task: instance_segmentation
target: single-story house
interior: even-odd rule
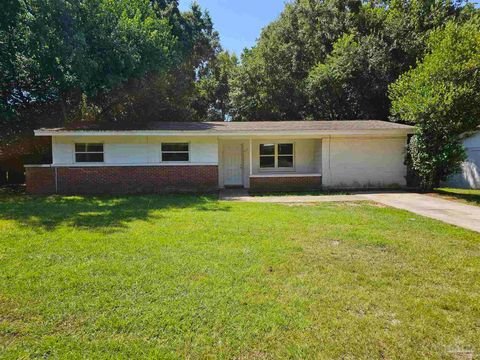
[[[239,187],[257,191],[328,189],[339,188],[381,188],[406,186],[405,150],[408,136],[414,129],[410,126],[382,121],[354,121],[209,122],[156,122],[140,127],[119,130],[112,127],[84,126],[80,128],[68,128],[40,129],[35,131],[35,136],[49,136],[52,140],[52,164],[26,166],[27,191],[36,194],[156,193],[190,191],[207,192],[229,187]]]
[[[468,158],[462,163],[460,172],[452,176],[442,185],[457,188],[476,189],[480,189],[480,131],[474,132],[476,133],[466,135],[463,141],[463,144]]]

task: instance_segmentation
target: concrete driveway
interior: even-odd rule
[[[324,195],[314,196],[310,195],[298,196],[250,196],[246,193],[229,193],[227,192],[220,195],[220,200],[274,203],[303,203],[326,202],[365,201],[372,201],[392,207],[405,210],[467,229],[480,232],[480,207],[465,204],[422,194],[401,192],[397,193],[358,193],[350,195]]]
[[[378,194],[371,194],[359,195],[371,200],[388,206],[405,210],[424,216],[435,219],[471,230],[480,232],[480,207],[426,195],[414,193],[380,193]]]

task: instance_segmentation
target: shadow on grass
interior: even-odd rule
[[[163,210],[189,208],[199,211],[229,211],[230,207],[219,203],[211,196],[175,195],[124,196],[120,197],[97,197],[63,196],[38,197],[18,194],[0,193],[0,219],[17,221],[27,226],[38,227],[48,231],[60,225],[66,225],[90,229],[103,229],[107,231],[117,231],[126,226],[128,222],[139,220],[147,221],[155,219],[161,219],[162,215],[154,212],[158,210]]]
[[[474,205],[480,205],[480,190],[457,189],[449,188],[440,188],[435,190],[437,193],[453,199],[457,199],[465,201],[473,204]]]

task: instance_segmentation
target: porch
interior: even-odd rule
[[[311,190],[320,189],[322,185],[322,139],[318,138],[251,138],[245,139],[220,139],[219,144],[219,182],[220,188],[229,188],[233,187],[249,189],[253,191]]]

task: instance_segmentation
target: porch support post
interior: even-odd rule
[[[254,175],[253,174],[253,159],[252,142],[252,138],[250,138],[249,141],[249,164],[250,176]]]

